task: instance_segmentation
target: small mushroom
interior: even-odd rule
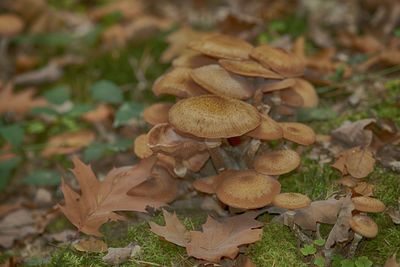
[[[188,52],[185,52],[173,61],[172,64],[175,67],[196,68],[198,68],[206,65],[215,64],[217,63],[216,59],[207,56],[198,52],[190,50],[186,51]]]
[[[17,16],[13,14],[1,14],[0,17],[0,37],[11,37],[21,33],[24,27],[24,24],[22,20]]]
[[[148,142],[148,138],[147,134],[142,134],[137,137],[136,138],[134,142],[134,149],[135,155],[141,159],[149,157],[153,154],[153,152],[150,148]]]
[[[230,207],[242,209],[255,209],[263,207],[271,203],[272,200],[280,191],[281,186],[279,182],[271,177],[259,174],[252,170],[247,170],[245,171],[232,171],[219,185],[216,192],[219,200]]]
[[[309,145],[315,142],[316,137],[315,132],[311,128],[306,125],[301,123],[291,122],[285,122],[283,123],[279,123],[283,131],[283,138],[284,138],[290,141],[303,145]]]
[[[375,198],[370,197],[366,196],[359,196],[357,197],[353,197],[352,200],[355,206],[355,209],[359,211],[366,212],[374,213],[383,212],[386,208],[385,204],[381,201]]]
[[[220,183],[233,172],[229,170],[225,171],[224,171],[219,174],[197,179],[192,183],[193,187],[198,191],[209,194],[213,194],[217,192],[216,191]]]
[[[168,112],[170,108],[171,108],[173,104],[171,103],[156,103],[144,109],[143,114],[143,119],[148,123],[152,125],[154,125],[162,123],[167,123],[168,121]]]
[[[349,222],[351,229],[355,232],[354,234],[354,238],[350,246],[348,255],[352,258],[355,254],[357,247],[359,243],[362,239],[363,237],[370,238],[374,238],[378,233],[378,225],[374,222],[375,221],[366,215],[358,214],[351,218]]]
[[[294,225],[294,217],[296,213],[295,210],[307,207],[310,205],[311,201],[309,197],[303,194],[290,192],[288,193],[281,193],[275,196],[272,202],[273,205],[280,208],[287,209],[287,210],[284,215],[284,224],[288,226],[292,229]]]
[[[218,61],[218,62],[222,67],[231,72],[239,75],[251,77],[260,77],[268,79],[283,79],[283,76],[267,68],[255,61],[250,59],[248,60],[238,60],[222,59]]]
[[[286,150],[282,150],[272,151],[261,155],[256,158],[254,162],[254,169],[258,172],[267,175],[279,175],[287,173],[292,171],[298,167],[300,163],[300,157],[297,152],[293,150],[288,149]]]
[[[283,133],[282,129],[279,124],[270,117],[268,115],[262,114],[261,115],[261,119],[262,119],[261,123],[258,127],[251,131],[245,134],[250,137],[262,140],[277,140],[282,138],[283,137]]]

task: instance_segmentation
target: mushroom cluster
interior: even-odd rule
[[[306,146],[315,142],[315,133],[309,126],[295,122],[278,122],[273,119],[292,114],[299,107],[315,107],[318,103],[318,98],[313,86],[308,82],[300,77],[304,71],[304,61],[292,53],[265,44],[256,47],[245,41],[231,36],[213,33],[188,43],[188,49],[172,62],[172,69],[157,79],[152,88],[155,95],[172,95],[176,97],[177,103],[157,103],[145,109],[143,114],[144,120],[152,126],[148,133],[140,136],[135,140],[135,153],[140,158],[154,156],[158,158],[157,168],[164,168],[170,176],[191,179],[193,188],[202,193],[215,194],[219,201],[230,207],[238,209],[255,209],[269,205],[282,189],[277,176],[296,170],[300,163],[300,155],[290,148],[294,144]],[[177,183],[170,183],[170,191],[176,191]],[[274,150],[270,144],[274,141]]]

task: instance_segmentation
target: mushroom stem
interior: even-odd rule
[[[316,227],[316,239],[322,239],[322,237],[320,231],[320,223],[317,222]]]
[[[357,249],[359,242],[362,240],[363,236],[357,233],[354,233],[354,237],[349,249],[348,256],[349,258],[353,258]]]
[[[261,144],[261,141],[257,139],[252,139],[247,146],[245,151],[244,154],[244,160],[248,168],[249,166],[249,169],[252,165],[254,160],[254,158]]]
[[[325,260],[325,264],[324,266],[326,267],[331,266],[332,258],[334,250],[334,248],[327,248],[325,246],[323,252]]]
[[[294,232],[296,237],[302,242],[308,244],[312,244],[313,240],[303,233],[299,227],[295,224],[294,224],[292,229]]]
[[[225,161],[219,147],[211,147],[213,148],[208,148],[211,159],[214,166],[218,173],[219,173],[226,169]]]
[[[181,178],[185,177],[185,176],[187,173],[187,169],[184,165],[182,160],[180,159],[176,159],[176,161],[173,171],[174,169],[174,172],[177,176]]]
[[[286,211],[283,217],[284,219],[284,224],[288,226],[289,228],[293,229],[294,227],[294,217],[296,213],[296,212],[292,210],[287,210],[289,211]]]

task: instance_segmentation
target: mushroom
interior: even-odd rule
[[[284,224],[288,226],[292,229],[294,228],[294,217],[296,213],[295,210],[307,207],[310,205],[311,201],[309,197],[303,194],[290,192],[288,193],[281,193],[275,196],[272,202],[273,205],[280,208],[287,209],[283,216],[284,220]]]
[[[348,255],[352,258],[355,254],[355,252],[359,243],[362,239],[363,237],[370,238],[374,238],[378,233],[378,225],[374,222],[375,221],[366,215],[358,214],[351,218],[349,222],[351,229],[355,232],[354,234],[354,238],[350,246]]]
[[[162,123],[167,123],[168,121],[168,112],[170,108],[171,108],[173,104],[171,103],[156,103],[144,109],[143,114],[143,119],[148,123],[152,125],[154,125]]]
[[[24,24],[22,20],[17,16],[13,14],[1,14],[0,17],[0,37],[11,37],[21,33],[24,27]]]
[[[268,79],[283,79],[283,76],[267,68],[255,61],[250,59],[248,60],[236,60],[224,59],[220,59],[218,62],[222,67],[231,72],[239,75],[253,77],[260,77]]]
[[[283,138],[284,138],[290,141],[303,145],[309,145],[315,142],[316,136],[313,130],[309,127],[304,124],[300,123],[292,122],[285,122],[283,123],[279,123],[283,131]]]
[[[141,159],[149,157],[153,154],[153,152],[150,148],[148,144],[148,138],[147,134],[142,134],[137,137],[136,138],[134,142],[134,151],[135,155]]]
[[[282,138],[283,137],[283,133],[282,129],[279,124],[266,114],[260,114],[262,119],[261,123],[258,127],[253,130],[245,134],[250,137],[262,140],[277,140]]]
[[[218,185],[216,193],[219,200],[230,207],[242,209],[255,209],[263,207],[271,203],[272,199],[280,192],[281,186],[279,182],[271,177],[259,174],[252,170],[231,171],[222,182]]]
[[[218,63],[217,62],[216,59],[207,56],[198,52],[190,50],[188,50],[181,55],[172,62],[172,65],[175,67],[197,68],[207,65],[214,64]]]
[[[216,191],[220,183],[227,177],[232,174],[233,171],[229,170],[225,170],[227,171],[224,171],[219,174],[206,177],[197,179],[192,183],[193,187],[198,191],[209,194],[213,194],[217,192]]]
[[[216,64],[211,64],[213,65],[208,65],[195,69],[191,71],[191,76],[194,81],[201,86],[211,93],[221,96],[230,97],[238,99],[248,99],[253,95],[254,91],[253,85],[250,81],[243,77],[235,74],[231,74],[223,68]]]
[[[189,43],[189,48],[202,53],[211,57],[219,58],[232,59],[249,59],[249,54],[253,48],[251,44],[241,39],[227,35],[219,34],[213,34],[213,35],[205,37],[198,41],[194,41]]]
[[[261,155],[256,158],[254,162],[254,169],[258,172],[267,175],[279,175],[284,174],[290,172],[298,167],[300,163],[300,157],[297,152],[293,150],[288,149],[286,150],[282,150],[272,151]]]
[[[364,212],[376,213],[384,211],[386,207],[384,203],[378,199],[366,196],[359,196],[357,197],[353,197],[352,199],[352,203],[353,201],[356,210]]]
[[[282,101],[287,104],[290,104],[290,100],[288,100],[294,97],[300,98],[301,100],[301,107],[312,108],[318,106],[319,99],[315,89],[312,84],[307,81],[303,79],[298,78],[294,78],[295,84],[288,89],[287,89],[280,91]]]

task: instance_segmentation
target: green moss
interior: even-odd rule
[[[375,195],[388,206],[397,205],[397,201],[400,196],[400,175],[380,167],[377,167],[373,173],[370,176],[368,180],[375,185]]]
[[[248,254],[252,261],[258,266],[275,266],[277,267],[308,266],[302,261],[302,257],[296,245],[296,239],[286,226],[274,223],[269,223],[264,228],[262,238],[260,241],[249,246]]]

